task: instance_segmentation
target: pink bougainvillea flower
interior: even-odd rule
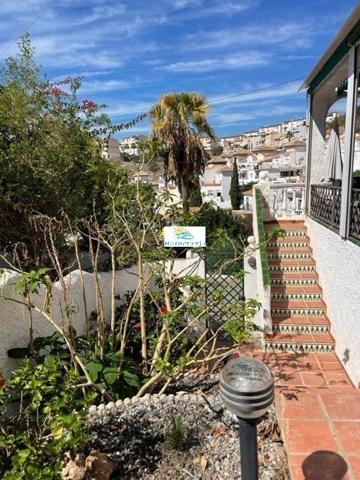
[[[94,101],[90,100],[83,100],[82,105],[82,106],[84,109],[88,109],[95,108],[97,105]]]
[[[53,85],[50,90],[50,93],[56,95],[64,95],[65,93],[64,91],[60,89],[57,85]]]
[[[139,329],[141,328],[141,323],[140,322],[136,324],[135,323],[134,328]]]
[[[237,351],[236,351],[232,353],[232,358],[239,358],[240,357],[240,353]]]

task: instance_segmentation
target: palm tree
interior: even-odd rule
[[[163,142],[165,151],[164,158],[164,171],[166,179],[175,179],[183,201],[184,215],[189,212],[189,198],[192,185],[197,184],[199,177],[203,172],[208,156],[201,142],[200,135],[205,134],[215,139],[214,133],[208,122],[207,117],[209,106],[204,96],[194,92],[180,92],[178,93],[168,93],[162,96],[158,102],[154,105],[150,112],[154,137]]]
[[[285,137],[289,142],[293,139],[295,135],[293,131],[292,130],[288,130],[285,135]]]

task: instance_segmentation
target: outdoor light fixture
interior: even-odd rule
[[[239,421],[239,426],[242,480],[258,480],[258,469],[257,436],[256,425],[259,418],[265,414],[268,408],[272,404],[274,397],[274,380],[269,368],[262,362],[245,356],[243,357],[234,358],[227,362],[220,375],[220,396],[224,403],[226,408],[237,416]]]

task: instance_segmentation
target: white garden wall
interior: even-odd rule
[[[28,318],[27,309],[23,306],[1,297],[5,296],[23,301],[22,297],[16,295],[14,285],[19,274],[8,269],[0,278],[0,368],[7,377],[19,362],[8,357],[7,352],[10,348],[25,347],[29,341]],[[80,270],[75,270],[65,277],[66,281],[69,286],[70,304],[75,307],[76,311],[72,318],[74,327],[79,334],[85,333],[85,314],[80,277]],[[127,291],[135,290],[138,280],[136,266],[116,272],[115,293],[120,296],[119,304]],[[111,303],[111,272],[104,272],[99,275],[106,319],[110,319]],[[87,309],[88,315],[96,309],[96,301],[94,275],[90,273],[84,272],[84,281],[87,303]],[[64,307],[63,295],[60,283],[56,282],[53,287],[53,307],[52,316],[56,322],[60,324],[62,320],[62,311]],[[34,336],[44,336],[52,334],[54,331],[41,314],[34,312]],[[34,295],[33,300],[36,305],[41,306],[44,296],[44,289],[38,295]]]
[[[325,302],[327,306],[327,314],[331,323],[331,332],[335,339],[336,345],[336,352],[356,387],[360,385],[360,247],[349,240],[344,240],[337,234],[308,217],[306,223],[312,246]]]

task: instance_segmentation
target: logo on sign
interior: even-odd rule
[[[206,247],[206,228],[201,226],[169,226],[164,228],[164,247]]]
[[[177,239],[181,240],[185,240],[189,241],[194,239],[194,237],[191,232],[184,227],[175,227],[174,229],[174,233]]]

